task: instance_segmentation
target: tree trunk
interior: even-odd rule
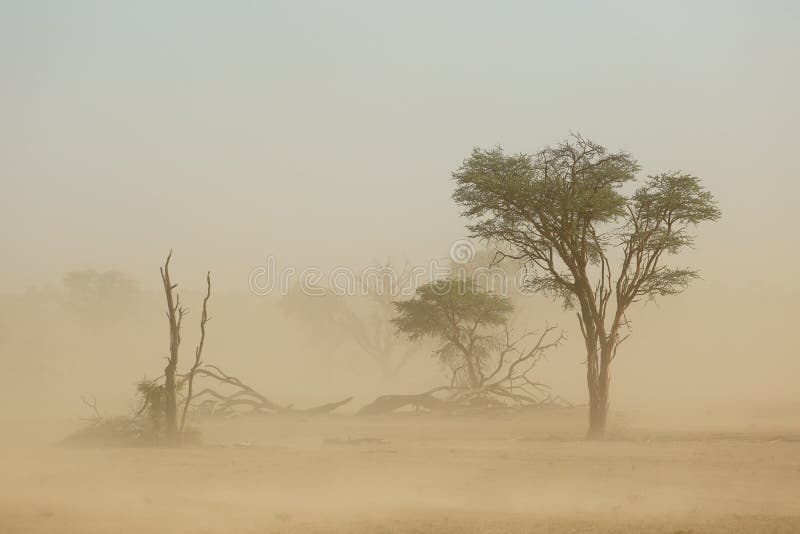
[[[164,395],[165,399],[164,413],[165,417],[165,427],[167,440],[171,442],[176,441],[178,436],[177,415],[177,399],[175,373],[176,373],[176,367],[171,360],[165,369]]]
[[[587,437],[590,440],[600,440],[604,439],[608,408],[607,393],[597,391],[593,399],[590,400],[589,427]]]
[[[177,308],[177,304],[171,304],[172,299],[169,296],[168,301],[172,307],[173,312],[167,314],[170,318],[170,354],[169,361],[165,369],[164,398],[164,421],[167,440],[174,443],[178,439],[177,396],[176,375],[180,342],[180,318],[183,313],[181,309]]]
[[[480,385],[480,382],[477,373],[475,364],[472,359],[472,355],[464,353],[464,355],[467,366],[470,383],[470,387],[473,389],[477,389]]]
[[[170,354],[168,363],[165,369],[164,400],[164,421],[167,441],[176,442],[178,438],[177,397],[175,376],[177,368],[180,343],[181,339],[180,334],[181,324],[185,311],[180,305],[180,296],[174,291],[177,285],[172,283],[169,271],[169,267],[172,251],[170,251],[164,265],[160,270],[165,292],[167,307],[167,314],[170,332]]]
[[[587,376],[587,380],[589,392],[589,428],[587,434],[587,438],[591,440],[601,440],[605,438],[606,427],[609,404],[610,376],[610,352],[601,349],[599,371],[596,366],[589,365]],[[594,357],[596,362],[597,354]]]

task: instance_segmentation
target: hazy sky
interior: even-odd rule
[[[65,270],[87,267],[126,270],[157,288],[157,266],[170,246],[176,249],[178,269],[200,284],[206,267],[214,269],[221,288],[244,292],[249,270],[270,254],[295,265],[367,262],[375,256],[407,254],[416,259],[446,254],[450,243],[464,234],[463,222],[449,197],[453,187],[449,175],[474,146],[502,145],[512,151],[534,151],[574,130],[608,146],[630,150],[648,172],[682,168],[702,177],[719,198],[723,220],[702,230],[697,250],[685,259],[703,270],[707,282],[738,286],[757,281],[798,287],[797,156],[800,139],[800,10],[794,2],[479,2],[74,2],[0,1],[0,209],[1,291],[58,281]]]

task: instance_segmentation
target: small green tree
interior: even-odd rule
[[[444,342],[434,353],[452,372],[451,384],[443,388],[451,392],[448,402],[460,402],[480,399],[485,401],[496,400],[502,403],[525,404],[537,404],[543,400],[550,400],[550,395],[543,399],[537,394],[550,388],[531,379],[530,374],[541,357],[561,342],[562,337],[552,340],[550,335],[554,328],[548,326],[538,337],[534,347],[522,348],[522,342],[536,333],[530,332],[514,339],[507,325],[514,309],[509,298],[488,293],[471,280],[458,278],[436,281],[419,287],[411,300],[395,302],[397,315],[392,321],[398,331],[413,340],[429,337]]]
[[[394,302],[398,316],[391,320],[400,332],[408,335],[414,341],[428,336],[437,338],[445,342],[436,352],[441,361],[457,370],[463,370],[463,384],[477,390],[485,377],[489,356],[495,343],[496,329],[505,325],[514,308],[508,298],[486,293],[470,281],[461,279],[449,279],[426,284],[416,289],[416,296],[409,301]],[[455,374],[462,380],[462,373]]]
[[[575,309],[585,343],[590,414],[588,437],[596,439],[604,437],[609,401],[610,369],[620,344],[626,339],[626,312],[633,302],[678,293],[698,276],[695,270],[664,265],[669,257],[694,244],[690,228],[701,222],[715,220],[721,215],[711,194],[702,187],[697,177],[677,171],[648,177],[630,196],[622,193],[623,186],[635,181],[639,166],[626,152],[609,153],[605,148],[575,134],[564,142],[534,154],[507,155],[499,148],[488,150],[475,149],[453,176],[457,184],[453,198],[472,222],[468,227],[474,235],[504,246],[500,255],[525,262],[532,273],[526,280],[530,289],[561,299],[566,308]]]

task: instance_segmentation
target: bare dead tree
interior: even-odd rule
[[[95,422],[100,422],[103,418],[97,407],[97,403],[96,399],[93,394],[92,396],[82,396],[81,400],[83,404],[92,409],[94,416],[91,420]]]
[[[167,365],[162,376],[152,380],[144,379],[137,384],[137,390],[142,399],[142,405],[133,418],[135,420],[145,412],[149,413],[153,429],[160,436],[162,431],[168,442],[176,443],[184,438],[188,416],[192,409],[202,407],[213,413],[231,414],[237,407],[246,406],[257,412],[281,412],[290,411],[310,413],[323,413],[331,411],[348,402],[351,398],[303,410],[293,410],[292,405],[284,406],[274,402],[240,379],[224,372],[217,366],[203,363],[203,353],[206,341],[207,323],[211,319],[208,314],[208,305],[211,295],[211,282],[210,271],[206,277],[206,293],[203,301],[200,322],[200,338],[195,350],[194,362],[188,372],[181,374],[177,372],[183,319],[189,311],[181,306],[180,296],[176,289],[178,285],[172,281],[169,268],[172,254],[171,250],[160,270],[167,306],[167,314],[170,336],[170,352]],[[209,385],[196,393],[197,380],[201,378],[228,389],[218,391]],[[178,415],[178,404],[183,408]]]
[[[202,312],[200,323],[200,328],[201,334],[199,343],[195,351],[195,360],[193,365],[188,374],[187,383],[187,393],[185,398],[181,417],[180,432],[181,437],[183,437],[188,409],[192,401],[194,380],[195,375],[202,362],[201,358],[204,346],[206,334],[206,324],[210,319],[207,312],[207,307],[211,294],[211,280],[209,271],[206,278],[207,284],[207,292],[203,301]]]
[[[170,336],[170,350],[167,365],[162,375],[154,379],[142,378],[135,387],[142,404],[134,414],[106,419],[101,416],[94,397],[82,397],[83,403],[94,411],[91,428],[77,435],[75,439],[88,439],[122,443],[183,444],[190,436],[186,425],[190,411],[198,408],[197,400],[202,399],[201,407],[209,408],[212,413],[233,414],[237,407],[248,406],[255,412],[287,412],[311,414],[328,413],[351,401],[353,397],[301,410],[275,403],[237,377],[227,374],[215,365],[204,364],[203,359],[209,317],[208,306],[211,296],[211,277],[208,271],[206,278],[206,292],[202,304],[202,314],[200,320],[200,337],[195,350],[194,362],[186,374],[179,374],[178,369],[182,322],[189,311],[181,306],[181,300],[169,271],[172,250],[160,270],[167,306],[167,314]],[[197,382],[200,378],[228,389],[219,391],[210,386],[195,394]],[[144,414],[148,417],[144,422],[139,418]],[[178,415],[178,405],[183,407]]]
[[[166,315],[168,319],[170,338],[170,351],[167,365],[164,374],[165,379],[164,386],[165,404],[164,409],[166,433],[168,441],[175,441],[178,437],[177,414],[177,399],[176,376],[181,338],[181,324],[186,311],[180,304],[180,295],[175,291],[177,284],[172,283],[169,271],[169,265],[172,254],[171,249],[164,264],[160,269],[167,305]]]

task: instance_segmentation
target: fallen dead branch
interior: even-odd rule
[[[351,396],[336,402],[328,403],[318,406],[301,410],[295,410],[300,413],[313,414],[322,414],[329,413],[338,408],[350,402],[354,397]]]
[[[359,415],[377,415],[389,413],[408,407],[412,407],[415,409],[423,408],[431,411],[446,410],[449,404],[446,400],[435,397],[434,393],[442,389],[441,387],[430,391],[418,394],[400,394],[380,396],[369,404],[361,408],[357,413]]]
[[[301,409],[294,408],[293,404],[283,405],[270,399],[237,377],[225,372],[217,366],[210,364],[196,367],[193,372],[194,380],[205,384],[204,388],[193,394],[191,401],[186,406],[198,413],[210,416],[231,416],[243,413],[262,414],[274,413],[319,414],[328,414],[353,400],[352,396],[341,400],[307,408]],[[190,378],[191,374],[181,375],[179,382],[179,391]]]
[[[499,410],[506,409],[517,410],[529,408],[554,407],[573,408],[574,404],[559,396],[548,395],[537,400],[533,400],[526,395],[517,395],[503,391],[498,395],[514,402],[503,402],[492,396],[498,391],[453,392],[452,388],[445,388],[446,395],[437,396],[435,392],[427,392],[419,394],[398,394],[381,396],[358,410],[357,415],[382,415],[396,412],[405,409],[409,409],[449,413],[472,413],[495,409]]]

